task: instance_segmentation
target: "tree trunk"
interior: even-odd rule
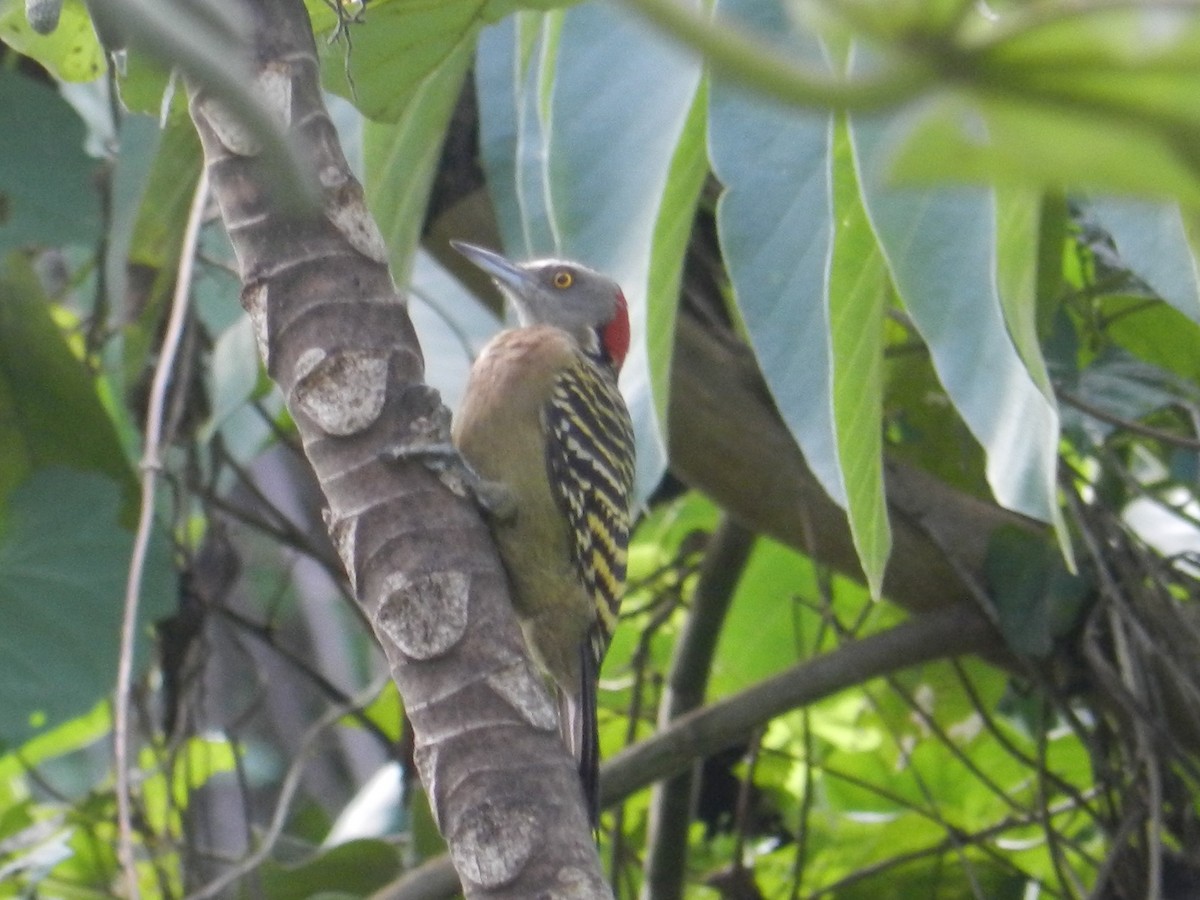
[[[319,182],[320,209],[299,214],[271,188],[270,163],[220,98],[200,84],[191,85],[191,113],[203,142],[206,166],[240,265],[243,304],[251,316],[268,372],[281,388],[328,504],[326,521],[359,600],[386,653],[416,735],[416,763],[468,897],[611,896],[601,874],[574,767],[558,737],[555,713],[538,674],[529,661],[508,599],[506,579],[486,526],[473,505],[450,490],[412,450],[448,442],[448,414],[435,391],[423,385],[423,361],[403,298],[397,294],[388,271],[386,249],[346,163],[320,95],[316,52],[307,15],[299,0],[262,0],[244,5],[254,40],[247,54],[255,87]]]

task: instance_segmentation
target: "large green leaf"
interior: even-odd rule
[[[878,592],[891,543],[882,482],[882,326],[888,278],[860,203],[845,130],[835,159],[833,119],[827,114],[803,113],[757,97],[718,79],[714,85],[708,137],[715,173],[725,187],[717,211],[718,230],[739,313],[775,402],[826,492],[847,510],[853,538],[873,592]],[[739,20],[760,35],[784,36],[788,52],[812,62],[822,61],[821,48],[810,36],[791,27],[778,4],[757,0],[723,0],[717,13]]]
[[[167,119],[158,142],[158,147],[143,189],[144,202],[140,206],[130,239],[129,258],[131,262],[155,269],[166,268],[173,271],[179,251],[188,210],[202,163],[202,153],[195,127],[185,112],[173,110]]]
[[[145,203],[145,190],[149,182],[150,174],[159,158],[163,132],[156,121],[146,116],[126,114],[121,121],[118,133],[119,150],[111,176],[111,193],[105,256],[106,274],[104,286],[109,307],[120,320],[125,317],[130,296],[128,281],[130,254],[133,244],[136,222],[144,209],[157,205],[157,197],[154,203]]]
[[[722,79],[714,79],[710,105],[709,144],[714,172],[724,187],[716,212],[722,252],[744,328],[781,415],[804,452],[806,461],[829,495],[843,507],[847,502],[836,446],[833,416],[828,312],[823,293],[832,245],[834,216],[832,189],[832,119],[825,113],[805,114],[756,97]],[[722,0],[717,14],[737,17],[761,33],[786,34],[798,51],[814,49],[811,41],[790,31],[777,4],[748,0]]]
[[[820,630],[818,618],[811,610],[790,601],[792,597],[816,595],[816,576],[811,562],[796,552],[765,538],[758,540],[738,583],[736,593],[723,625],[710,678],[709,696],[715,698],[728,695],[782,671],[815,650],[813,645]]]
[[[872,595],[879,596],[892,541],[883,482],[883,359],[884,325],[890,291],[886,267],[859,198],[859,187],[852,162],[848,131],[842,118],[837,125],[834,188],[837,226],[825,290],[832,348],[832,397],[838,458],[847,497],[847,511],[854,543]]]
[[[159,117],[163,115],[164,96],[168,90],[173,90],[174,84],[168,67],[138,51],[134,50],[127,53],[123,67],[118,73],[117,86],[121,102],[129,112]],[[173,111],[186,110],[187,91],[175,91],[168,99]]]
[[[519,15],[483,32],[479,42],[476,63],[476,84],[479,100],[481,154],[504,243],[512,254],[528,257],[555,245],[554,224],[545,172],[548,152],[549,87],[553,79],[554,52],[561,23],[561,15]]]
[[[0,609],[4,611],[5,627],[0,630],[0,657],[6,662],[0,674],[0,740],[9,745],[21,742],[45,725],[54,725],[83,714],[110,692],[115,681],[122,605],[133,536],[118,525],[122,491],[116,483],[100,475],[54,467],[38,469],[9,495],[0,536]],[[140,610],[143,627],[176,600],[176,591],[164,542],[158,541],[148,559]]]
[[[85,126],[76,113],[53,89],[7,68],[0,68],[0,197],[0,254],[25,244],[44,243],[59,246],[70,243],[91,243],[98,240],[100,227],[100,203],[95,178],[98,163],[84,153]]]
[[[1194,63],[1200,51],[1200,20],[1189,4],[1114,4],[1106,8],[1060,4],[1035,17],[1015,8],[980,25],[962,90],[944,93],[932,102],[912,107],[894,167],[898,176],[926,179],[991,179],[1049,188],[1080,187],[1103,193],[1131,193],[1178,200],[1192,207],[1200,203],[1200,186],[1194,149],[1200,141],[1200,70]]]
[[[1053,650],[1054,641],[1076,625],[1086,597],[1095,587],[1083,579],[1067,572],[1055,547],[1038,536],[1013,528],[998,530],[989,543],[985,571],[990,598],[995,607],[1001,630],[1011,649],[1025,656],[1044,658]]]
[[[367,118],[398,123],[432,76],[452,58],[461,54],[479,28],[478,3],[451,2],[423,3],[388,2],[370,5],[360,23],[349,25],[350,48],[345,41],[320,41],[322,77],[326,88],[352,100]],[[333,25],[331,6],[317,12],[318,4],[313,7],[315,28],[320,32]]]
[[[50,307],[27,260],[14,254],[0,270],[0,501],[33,470],[53,464],[100,472],[122,485],[132,497],[134,485],[132,471],[112,423],[98,395],[95,382],[67,344],[64,333],[53,320]]]
[[[695,117],[695,100],[702,80],[698,63],[656,36],[627,14],[594,1],[552,15],[536,26],[523,16],[522,30],[507,22],[481,38],[477,65],[484,159],[505,238],[520,236],[515,252],[543,255],[557,253],[583,261],[611,274],[623,285],[634,322],[633,344],[622,374],[622,384],[638,434],[638,494],[645,497],[660,477],[666,463],[662,417],[666,397],[655,395],[655,387],[665,385],[672,316],[662,310],[676,301],[675,278],[683,260],[679,221],[691,221],[699,168],[696,164],[702,133]]]
[[[1056,508],[1055,480],[1057,457],[1058,421],[1054,405],[1038,387],[1015,348],[1004,317],[997,282],[997,213],[994,193],[982,188],[952,187],[920,189],[896,187],[890,183],[888,164],[894,145],[893,117],[855,117],[851,131],[860,168],[864,202],[897,290],[928,347],[940,379],[957,410],[987,454],[987,478],[997,500],[1006,507],[1046,521],[1054,520]]]
[[[1042,204],[1040,196],[1032,191],[1000,186],[995,192],[996,216],[996,285],[1002,311],[1015,347],[1034,381],[1048,398],[1053,398],[1053,391],[1040,344],[1038,313],[1038,254]]]
[[[1062,271],[1059,258],[1040,260],[1039,253],[1044,241],[1061,248],[1062,234],[1043,235],[1043,213],[1047,207],[1041,196],[1032,190],[999,185],[995,190],[996,218],[995,271],[997,293],[1010,337],[1031,378],[1051,406],[1057,406],[1054,390],[1041,347],[1039,328],[1039,281],[1046,279],[1053,283],[1053,278],[1038,270],[1041,263],[1053,266]],[[1062,553],[1074,568],[1074,555],[1069,533],[1060,508],[1055,502],[1050,511]],[[1042,304],[1053,304],[1058,297],[1041,298]],[[1044,227],[1052,230],[1056,224],[1051,216]]]
[[[1121,296],[1104,298],[1103,312],[1108,321],[1107,332],[1121,347],[1149,363],[1160,366],[1193,383],[1200,383],[1200,327],[1173,307],[1161,302],[1148,303],[1144,296]]]
[[[394,121],[381,122],[365,121],[363,128],[364,188],[370,210],[379,224],[389,250],[393,277],[398,285],[405,286],[410,280],[414,255],[421,231],[433,177],[437,168],[445,130],[461,91],[463,80],[473,56],[474,42],[465,36],[437,66],[420,81],[409,102]]]
[[[398,0],[371,2],[357,21],[344,23],[349,40],[317,40],[322,59],[322,76],[325,87],[351,100],[367,117],[381,121],[399,121],[419,93],[427,90],[428,79],[469,48],[481,26],[498,20],[519,8],[545,9],[563,5],[568,0],[547,0],[516,3],[511,0],[444,0],[417,2]],[[322,39],[332,34],[336,25],[335,7],[319,0],[307,0],[314,30]]]
[[[650,393],[658,421],[665,429],[670,388],[670,375],[674,346],[677,305],[683,273],[683,262],[692,233],[698,197],[709,171],[709,163],[705,137],[708,108],[708,79],[701,81],[672,159],[653,236],[646,293],[648,298],[644,326],[646,357],[649,363]],[[641,488],[647,492],[652,485],[646,480]]]
[[[1109,198],[1092,200],[1088,205],[1089,210],[1114,240],[1123,263],[1162,298],[1191,319],[1200,322],[1200,267],[1197,263],[1196,246],[1191,232],[1194,222],[1176,203],[1142,201]]]

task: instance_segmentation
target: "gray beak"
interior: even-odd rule
[[[537,289],[537,283],[534,277],[528,272],[498,253],[463,241],[450,240],[451,246],[495,281],[500,288],[516,302],[528,296]]]

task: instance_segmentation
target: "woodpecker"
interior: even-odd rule
[[[614,630],[624,585],[634,471],[634,438],[629,413],[617,385],[617,376],[629,348],[630,328],[626,299],[615,281],[579,264],[553,258],[518,264],[484,248],[453,240],[453,247],[489,276],[517,310],[519,327],[501,332],[486,345],[472,367],[462,402],[452,425],[452,439],[464,459],[484,481],[500,485],[511,502],[512,515],[492,517],[492,529],[511,583],[515,608],[534,659],[548,675],[557,699],[561,735],[577,762],[592,825],[597,822],[599,749],[596,702],[598,671]]]

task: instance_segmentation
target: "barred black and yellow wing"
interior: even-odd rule
[[[580,649],[581,682],[578,696],[568,699],[562,712],[565,734],[576,755],[594,823],[597,815],[599,750],[596,717],[596,679],[615,626],[625,580],[631,517],[630,505],[634,475],[634,439],[631,421],[611,367],[582,354],[576,363],[559,373],[546,412],[546,458],[552,489],[569,525],[573,560],[595,608],[595,621]]]
[[[581,578],[595,602],[598,628],[594,639],[596,662],[602,659],[614,629],[625,578],[630,522],[630,503],[634,474],[634,442],[631,420],[611,369],[582,355],[577,363],[558,375],[547,413],[547,463],[554,491],[571,529],[573,557]]]

